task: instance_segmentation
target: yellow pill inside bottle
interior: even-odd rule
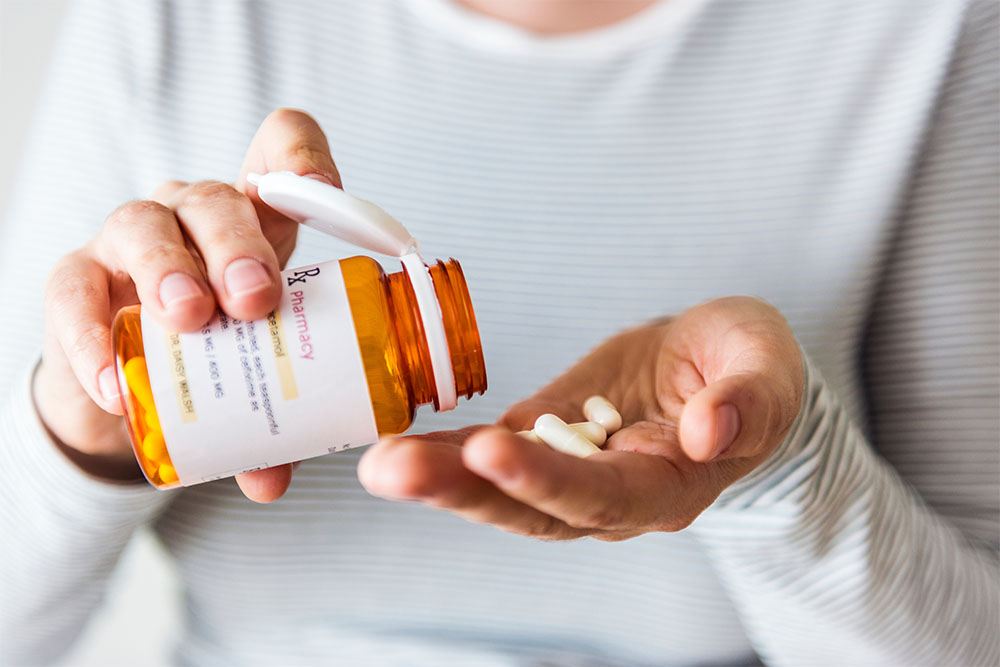
[[[142,453],[148,458],[154,461],[160,461],[166,457],[167,452],[163,436],[158,430],[152,430],[145,435],[142,444]]]
[[[173,466],[168,463],[163,463],[157,469],[157,477],[162,484],[168,486],[175,485],[179,482],[177,475]]]

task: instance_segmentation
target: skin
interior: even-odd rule
[[[421,502],[506,531],[543,539],[572,539],[587,536],[616,541],[652,531],[677,531],[689,525],[725,488],[760,465],[785,438],[799,410],[803,388],[801,354],[788,326],[778,311],[760,300],[733,296],[699,305],[668,321],[649,324],[611,338],[531,398],[510,407],[496,426],[384,440],[369,449],[359,464],[358,476],[369,492],[389,499]],[[624,427],[609,438],[604,450],[582,460],[516,436],[513,432],[530,428],[538,414],[553,412],[568,422],[583,420],[581,405],[592,394],[604,395],[620,408]]]
[[[655,4],[656,0],[460,0],[461,4],[477,12],[526,29],[539,34],[550,35],[574,32],[602,27],[628,18]]]
[[[195,331],[210,318],[217,304],[233,317],[248,319],[262,318],[277,304],[280,293],[278,274],[294,248],[298,225],[261,203],[246,179],[246,173],[289,170],[341,187],[340,177],[332,160],[325,135],[311,117],[300,111],[281,109],[270,114],[254,137],[235,184],[209,181],[190,184],[174,181],[162,184],[148,201],[125,203],[108,217],[102,230],[89,244],[61,259],[50,273],[45,292],[46,328],[42,363],[35,377],[34,398],[41,417],[66,455],[85,471],[102,478],[122,481],[141,478],[124,430],[118,393],[114,380],[110,332],[111,316],[121,307],[141,302],[161,324],[175,331]],[[291,478],[290,464],[238,477],[238,482],[250,498],[264,503],[283,494]]]
[[[547,539],[570,539],[588,535],[611,541],[649,532],[683,529],[727,487],[762,463],[785,437],[799,409],[803,387],[800,351],[786,322],[775,308],[759,300],[734,296],[699,305],[672,319],[652,323],[611,338],[534,396],[509,408],[497,425],[385,440],[369,448],[359,464],[359,479],[371,493],[396,500],[420,502],[511,532]],[[46,326],[43,360],[35,379],[34,396],[39,413],[61,450],[83,470],[107,480],[141,480],[125,431],[113,373],[110,337],[111,316],[121,307],[141,302],[164,326],[179,331],[197,331],[218,305],[235,318],[262,318],[279,300],[278,272],[294,249],[297,225],[261,203],[246,173],[286,170],[342,185],[324,134],[314,120],[303,112],[284,109],[272,113],[257,131],[236,182],[163,183],[147,201],[125,203],[109,216],[101,233],[87,245],[61,259],[50,274],[45,295]],[[573,0],[463,0],[473,9],[543,34],[594,28],[626,18],[653,3]],[[530,428],[538,414],[552,411],[567,421],[581,421],[581,404],[592,393],[606,396],[621,409],[625,424],[601,452],[582,460],[514,436],[514,431]],[[293,466],[286,465],[237,476],[237,483],[251,501],[269,502],[281,497],[291,481]]]

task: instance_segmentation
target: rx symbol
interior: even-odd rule
[[[318,275],[321,269],[319,267],[302,271],[297,271],[291,276],[287,276],[287,285],[290,286],[296,283],[305,283],[307,277],[314,277]]]

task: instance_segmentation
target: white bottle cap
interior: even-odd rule
[[[442,411],[452,410],[457,404],[457,395],[450,354],[441,311],[429,272],[419,254],[419,243],[401,223],[373,203],[357,198],[332,185],[290,172],[271,172],[267,174],[248,174],[247,180],[257,187],[259,198],[273,209],[294,220],[369,251],[400,258],[414,291],[429,351],[438,401],[437,410]]]
[[[447,411],[455,408],[457,404],[457,393],[449,348],[440,307],[429,271],[418,253],[414,252],[404,255],[400,259],[413,287],[428,347],[436,387],[438,411]]]
[[[351,195],[341,189],[311,178],[300,176],[292,172],[271,172],[264,175],[248,174],[247,180],[258,188],[258,197],[272,208],[295,221],[373,252],[398,257],[419,250],[419,245],[402,224],[376,205]]]

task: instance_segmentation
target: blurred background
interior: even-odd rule
[[[107,598],[88,626],[75,649],[58,664],[67,667],[106,667],[116,665],[135,667],[168,665],[172,643],[177,635],[180,603],[178,583],[158,542],[147,532],[140,532],[123,555]],[[0,0],[0,158],[0,244],[4,234],[3,222],[24,140],[44,78],[50,54],[68,0]]]

